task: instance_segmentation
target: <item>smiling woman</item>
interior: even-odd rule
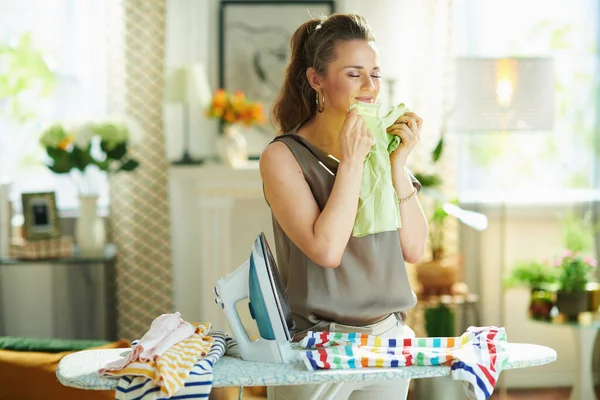
[[[414,332],[405,323],[406,311],[414,306],[416,299],[408,280],[405,261],[414,262],[422,256],[427,235],[427,225],[416,194],[421,184],[405,169],[408,156],[419,141],[422,121],[419,116],[400,107],[390,119],[379,118],[377,100],[380,89],[380,64],[374,36],[364,18],[354,14],[337,14],[329,17],[309,20],[298,28],[291,39],[291,55],[282,87],[274,108],[274,119],[281,133],[263,152],[260,162],[265,197],[271,209],[278,262],[297,329],[294,340],[300,340],[307,331],[360,332],[395,338],[414,337]],[[335,398],[403,398],[408,394],[408,380],[402,380],[387,384],[346,384]],[[269,399],[304,399],[314,388],[308,386],[269,388]],[[391,224],[376,224],[377,215],[392,216]],[[355,222],[361,211],[360,228],[355,230]],[[373,198],[377,199],[375,208],[368,205]],[[394,139],[395,146],[388,144],[388,136]]]

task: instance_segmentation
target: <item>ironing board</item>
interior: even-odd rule
[[[414,379],[438,377],[450,375],[450,366],[420,367],[379,368],[348,370],[331,370],[309,371],[299,362],[288,364],[280,364],[246,361],[237,356],[228,354],[220,359],[214,366],[213,387],[268,386],[314,384],[315,388],[310,400],[327,399],[333,397],[344,382],[357,382],[381,380],[392,380],[406,378]],[[87,390],[114,390],[117,386],[118,379],[101,375],[96,372],[107,364],[120,358],[127,349],[109,349],[105,350],[84,350],[66,356],[60,361],[56,373],[58,379],[63,385]],[[543,346],[531,344],[508,343],[509,360],[505,369],[523,368],[547,364],[556,360],[557,355],[553,349]]]

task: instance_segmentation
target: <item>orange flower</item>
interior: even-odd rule
[[[228,97],[226,92],[222,89],[217,89],[214,94],[213,97],[212,102],[212,106],[215,108],[221,108],[225,107],[228,100]]]
[[[244,103],[245,99],[245,95],[243,91],[235,91],[232,96],[232,97],[231,101],[233,105],[236,105]]]
[[[219,89],[214,92],[213,98],[208,108],[205,110],[204,115],[209,118],[216,118],[221,120],[226,123],[231,124],[242,123],[247,126],[254,124],[265,122],[264,111],[262,105],[257,102],[252,102],[247,99],[243,91],[236,91],[230,94],[223,89]]]
[[[73,144],[74,139],[73,135],[67,135],[65,138],[58,143],[58,147],[62,150],[66,150],[72,142]]]
[[[223,118],[224,121],[232,124],[236,122],[236,118],[235,114],[231,109],[227,109],[224,113]]]
[[[263,123],[267,121],[264,114],[264,110],[262,104],[258,103],[254,103],[250,109],[251,113],[251,118],[259,123]]]

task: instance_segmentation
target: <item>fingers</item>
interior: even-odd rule
[[[402,139],[402,143],[406,145],[416,144],[420,140],[419,136],[414,133],[405,123],[400,123],[402,124],[397,124],[393,125],[388,129],[388,133],[394,135],[398,136]]]
[[[421,126],[422,128],[423,121],[416,113],[412,112],[407,112],[398,118],[395,122],[395,124],[399,124],[404,123],[408,125],[412,131],[416,133],[416,134],[420,134]]]
[[[422,127],[423,121],[416,113],[412,112],[408,112],[403,115],[406,115],[412,118],[416,121],[417,127],[420,129]]]
[[[363,126],[362,135],[366,138],[367,142],[368,145],[371,146],[374,144],[374,139],[371,131],[367,125],[363,122]]]
[[[399,117],[395,122],[393,126],[397,124],[406,124],[412,131],[417,132],[418,132],[420,128],[419,127],[416,118],[411,116],[407,113]]]
[[[357,121],[359,118],[359,114],[357,110],[356,109],[352,109],[348,114],[345,121],[342,129],[346,132],[348,132],[355,126]]]

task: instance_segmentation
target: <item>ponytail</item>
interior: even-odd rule
[[[314,91],[307,80],[306,73],[307,69],[311,66],[313,60],[309,60],[306,47],[310,35],[315,33],[321,23],[321,19],[311,19],[300,26],[294,33],[291,39],[290,50],[290,59],[286,69],[283,82],[282,87],[273,107],[273,122],[279,133],[287,133],[303,122],[309,119],[314,113],[316,108]]]

